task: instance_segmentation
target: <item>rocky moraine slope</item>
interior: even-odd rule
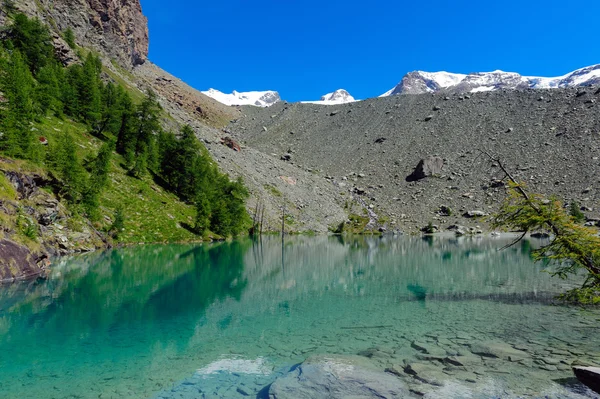
[[[323,186],[337,189],[337,204],[357,203],[372,210],[379,218],[379,224],[388,229],[417,232],[430,221],[442,230],[457,224],[476,229],[485,227],[485,220],[478,216],[494,212],[505,196],[502,171],[480,151],[484,151],[502,160],[518,179],[526,182],[532,191],[557,196],[567,203],[577,201],[592,224],[598,220],[600,165],[600,87],[546,90],[512,90],[463,94],[441,93],[395,96],[336,106],[319,106],[304,104],[277,104],[268,109],[244,108],[245,116],[228,126],[234,138],[263,153],[272,162],[287,163],[321,177]],[[429,177],[415,181],[413,173],[420,160],[436,157],[443,159],[443,167]],[[360,215],[366,211],[347,206]]]

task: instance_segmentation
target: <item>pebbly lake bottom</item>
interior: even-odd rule
[[[267,237],[259,242],[246,240],[206,245],[176,245],[131,247],[61,260],[47,281],[0,287],[0,398],[227,398],[268,397],[268,385],[306,359],[320,355],[357,359],[382,372],[387,369],[411,391],[411,397],[440,398],[590,398],[599,397],[575,381],[569,364],[575,360],[600,365],[600,311],[557,305],[552,297],[581,281],[553,278],[530,259],[531,240],[498,252],[508,241],[498,238],[384,238],[287,237],[283,246],[280,238]]]

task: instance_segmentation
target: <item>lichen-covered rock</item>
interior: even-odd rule
[[[19,280],[23,280],[45,275],[47,264],[47,257],[42,254],[38,254],[34,253],[26,247],[5,239],[0,239],[0,282],[7,282]]]

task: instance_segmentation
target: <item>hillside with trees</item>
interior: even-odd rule
[[[19,13],[11,15],[10,24],[2,29],[0,48],[0,169],[5,172],[3,186],[7,186],[6,193],[0,192],[3,201],[10,200],[8,172],[22,176],[34,173],[43,177],[40,188],[54,196],[65,204],[69,220],[77,220],[102,236],[106,244],[124,242],[185,241],[235,236],[248,231],[250,220],[244,204],[249,193],[240,179],[233,181],[219,170],[190,126],[182,126],[176,133],[162,129],[168,116],[150,89],[142,98],[132,95],[129,88],[112,79],[105,71],[101,57],[88,49],[76,47],[72,30],[64,31],[65,39],[79,55],[80,61],[64,66],[56,55],[49,29],[40,21]],[[2,217],[4,237],[43,250],[43,235],[34,219],[27,223],[30,233],[24,234],[15,216],[24,205],[14,201]],[[147,219],[155,220],[154,226],[147,223]],[[30,238],[18,240],[24,235]]]

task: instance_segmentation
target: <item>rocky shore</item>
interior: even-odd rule
[[[101,248],[105,248],[108,244],[104,235],[94,229],[92,225],[83,218],[75,219],[66,207],[50,189],[51,184],[49,176],[39,173],[27,173],[13,170],[10,160],[1,160],[0,165],[3,181],[8,182],[8,186],[2,186],[0,198],[0,218],[1,224],[0,251],[0,282],[7,282],[44,277],[48,271],[51,263],[50,259],[54,257],[92,251]]]

